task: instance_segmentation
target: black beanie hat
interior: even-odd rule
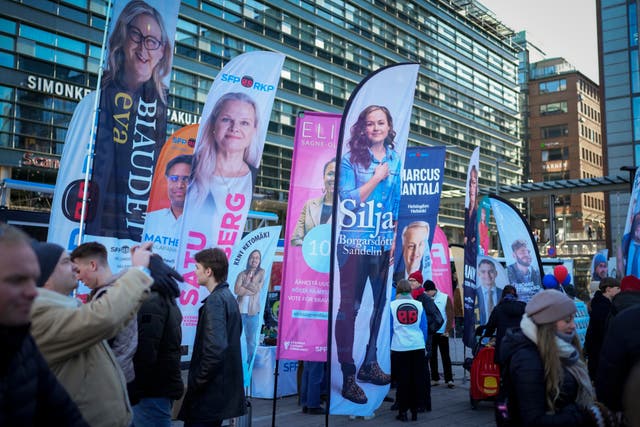
[[[424,286],[425,291],[437,290],[436,285],[432,280],[427,279],[424,283],[423,288]]]
[[[64,248],[56,244],[32,241],[31,245],[37,256],[40,268],[40,276],[36,284],[38,287],[42,287],[49,278],[57,265],[64,250]]]

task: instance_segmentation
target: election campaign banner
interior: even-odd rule
[[[337,185],[339,198],[334,210],[332,237],[330,316],[331,361],[330,390],[330,414],[371,415],[380,405],[389,390],[390,377],[389,304],[393,271],[393,253],[400,202],[403,168],[416,81],[419,64],[399,64],[379,69],[363,80],[350,97],[343,116],[337,153]]]
[[[244,386],[248,388],[251,384],[252,369],[261,330],[264,320],[263,313],[267,297],[271,270],[282,226],[272,226],[257,229],[246,235],[234,248],[231,255],[229,265],[228,281],[233,294],[236,298],[239,306],[242,319],[241,349],[243,358]]]
[[[182,341],[189,351],[185,358],[190,360],[200,304],[206,295],[207,290],[199,286],[193,273],[195,269],[194,253],[209,247],[220,247],[229,258],[234,247],[241,240],[252,200],[254,185],[262,155],[270,116],[284,58],[279,52],[253,51],[234,58],[220,71],[213,84],[206,100],[197,136],[179,236],[176,269],[186,278],[181,287],[179,302],[183,317]]]
[[[433,263],[431,255],[431,250],[440,202],[441,190],[444,178],[445,147],[408,147],[405,157],[405,163],[402,173],[402,186],[394,256],[395,260],[394,277],[395,282],[401,279],[407,279],[411,273],[420,270],[424,280],[433,278]]]
[[[467,179],[465,199],[464,238],[464,261],[463,304],[464,316],[463,343],[467,346],[472,348],[475,344],[475,315],[474,311],[476,296],[476,268],[478,249],[478,241],[477,237],[478,223],[477,215],[478,205],[478,201],[477,197],[478,191],[479,165],[479,147],[475,148],[471,156],[467,173]]]
[[[432,272],[432,278],[438,290],[448,295],[452,302],[454,301],[452,277],[450,253],[447,237],[443,230],[437,225],[436,225],[431,246]]]
[[[330,254],[331,248],[331,222],[333,211],[337,143],[340,129],[341,115],[334,114],[305,112],[299,116],[296,123],[285,240],[284,266],[279,319],[278,359],[313,361],[327,361],[327,340]]]

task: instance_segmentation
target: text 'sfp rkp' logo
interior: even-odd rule
[[[270,84],[260,83],[262,82],[255,81],[253,77],[246,75],[242,76],[242,77],[225,73],[221,77],[221,82],[228,82],[233,84],[240,83],[244,87],[264,92],[269,92],[275,90],[275,86]]]

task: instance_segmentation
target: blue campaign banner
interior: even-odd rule
[[[446,152],[445,147],[408,147],[405,157],[405,164],[402,173],[402,186],[397,228],[395,253],[394,282],[407,278],[411,273],[420,270],[424,280],[432,279],[432,263],[430,250],[432,245],[436,227],[442,186],[444,178],[444,164]]]
[[[468,169],[465,202],[464,233],[464,270],[463,293],[464,297],[463,304],[464,315],[463,342],[467,347],[473,347],[475,343],[475,319],[476,283],[476,272],[478,249],[478,200],[477,196],[478,192],[479,166],[479,146],[472,153]]]
[[[241,344],[243,360],[244,382],[245,387],[250,387],[253,363],[261,329],[264,322],[263,314],[267,296],[271,271],[280,234],[281,226],[273,226],[257,229],[246,235],[234,249],[230,257],[228,279],[232,293],[236,296],[242,318],[243,328],[241,338]]]
[[[640,173],[636,173],[629,203],[624,232],[617,253],[617,273],[619,278],[628,275],[634,275],[640,278],[640,199],[639,195],[640,191]]]
[[[527,221],[516,207],[506,200],[494,195],[490,195],[491,206],[507,266],[508,283],[515,286],[517,291],[519,300],[527,302],[538,292],[542,289],[542,261],[536,244]]]
[[[393,269],[392,261],[400,201],[403,164],[409,131],[416,82],[419,64],[398,64],[379,69],[367,77],[356,89],[348,101],[343,118],[338,146],[336,179],[339,201],[334,204],[330,277],[330,399],[330,414],[370,416],[379,407],[390,388],[390,315],[389,302]]]

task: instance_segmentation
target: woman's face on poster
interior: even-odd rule
[[[325,169],[323,179],[326,192],[329,193],[333,192],[335,180],[335,162],[330,162]]]
[[[254,108],[251,104],[240,100],[230,100],[225,103],[216,119],[214,126],[214,137],[217,149],[229,152],[235,152],[239,151],[244,152],[252,143],[256,130],[256,116]]]
[[[473,169],[470,173],[469,184],[469,191],[470,207],[474,207],[478,189],[478,180],[477,173]]]
[[[127,43],[124,50],[125,54],[125,78],[139,86],[151,79],[153,71],[163,56],[162,34],[160,26],[152,16],[145,14],[140,14],[128,25],[127,30],[128,34]]]
[[[366,117],[365,128],[366,135],[372,145],[383,143],[388,136],[389,135],[390,127],[387,117],[384,111],[378,109],[370,112]]]
[[[251,268],[256,269],[260,265],[261,257],[260,253],[256,251],[251,254],[249,260],[249,264]]]

